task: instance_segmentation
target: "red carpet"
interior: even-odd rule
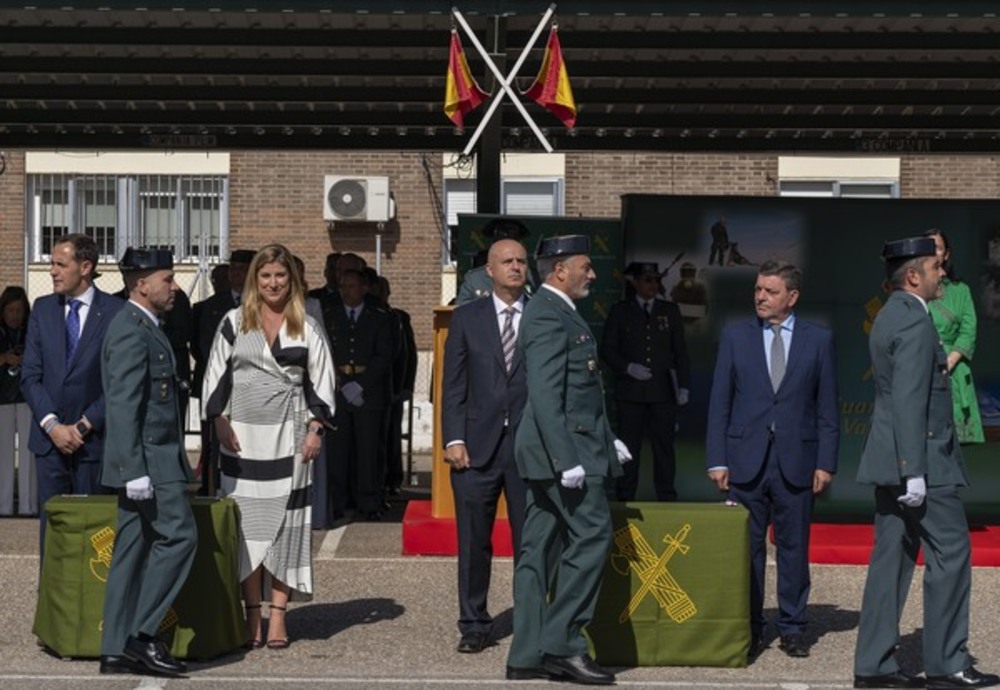
[[[873,541],[872,525],[868,524],[839,524],[817,523],[812,526],[810,550],[810,563],[868,565]],[[404,555],[455,555],[457,551],[455,519],[432,518],[431,513],[431,501],[411,501],[407,506],[402,525],[402,550]],[[970,529],[973,566],[1000,566],[1000,526],[977,526]],[[508,523],[504,520],[497,520],[493,534],[494,553],[498,556],[512,556],[512,548]]]
[[[812,525],[810,548],[810,562],[815,563],[840,564],[868,564],[873,542],[873,527],[869,524],[830,524],[821,523]],[[973,566],[1000,566],[1000,526],[975,526],[970,528]],[[919,563],[923,564],[923,554],[919,558]]]
[[[435,518],[431,516],[431,501],[418,501],[410,500],[403,518],[402,529],[402,550],[404,555],[443,555],[452,556],[457,554],[457,537],[455,519]],[[507,519],[497,519],[494,526],[493,535],[494,556],[511,556],[513,552],[509,526]]]

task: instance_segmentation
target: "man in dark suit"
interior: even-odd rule
[[[858,482],[875,486],[875,540],[861,610],[855,658],[855,688],[906,687],[951,688],[986,687],[1000,683],[997,675],[980,673],[973,665],[967,648],[971,581],[969,533],[958,489],[969,484],[964,463],[954,431],[950,381],[946,356],[928,312],[928,302],[941,296],[940,283],[945,274],[932,237],[915,237],[884,244],[887,277],[895,289],[873,322],[869,342],[876,391],[873,416],[858,470]],[[894,653],[900,643],[899,622],[921,545],[925,554],[924,591],[923,660],[926,680],[902,672]]]
[[[216,331],[225,314],[239,305],[248,269],[255,254],[254,250],[238,249],[231,253],[228,271],[229,288],[195,304],[192,309],[191,357],[195,360],[191,386],[193,396],[200,398],[203,380]],[[202,422],[201,431],[201,455],[200,460],[201,494],[213,496],[218,485],[218,449],[211,423]]]
[[[839,440],[838,399],[833,336],[829,330],[796,317],[793,309],[800,295],[801,273],[796,267],[782,261],[768,261],[760,266],[754,290],[756,317],[726,327],[720,341],[709,406],[706,450],[708,473],[719,489],[749,510],[751,571],[750,594],[751,636],[750,658],[756,658],[766,646],[763,610],[767,526],[773,521],[778,563],[777,586],[780,648],[791,657],[808,657],[809,645],[804,633],[810,584],[808,552],[813,497],[825,490],[837,468]]]
[[[185,488],[193,478],[184,448],[178,381],[172,344],[159,325],[160,318],[172,309],[179,288],[174,279],[172,254],[165,250],[128,248],[120,263],[130,298],[109,326],[102,353],[102,384],[106,399],[107,434],[100,482],[118,492],[118,512],[112,564],[107,579],[104,608],[100,670],[102,674],[145,672],[171,676],[185,673],[185,664],[175,661],[157,634],[166,613],[184,584],[194,558],[198,535]]]
[[[123,305],[123,301],[96,288],[98,253],[96,243],[87,235],[71,234],[56,239],[52,248],[50,274],[53,281],[53,294],[37,299],[31,312],[21,370],[22,391],[34,417],[28,446],[37,460],[38,503],[40,510],[40,555],[44,550],[45,523],[44,503],[53,495],[106,493],[99,483],[100,464],[105,436],[105,407],[101,384],[100,348],[111,319]]]
[[[527,491],[514,463],[513,441],[527,395],[523,356],[516,346],[516,336],[525,304],[524,291],[527,273],[527,253],[517,240],[503,239],[492,244],[486,265],[491,281],[491,297],[467,303],[453,312],[445,347],[442,406],[442,434],[445,441],[445,461],[450,464],[458,533],[459,653],[478,653],[487,645],[492,623],[487,607],[492,557],[492,535],[500,490],[506,495],[515,562],[520,549]]]
[[[677,410],[688,402],[690,386],[690,367],[681,314],[676,304],[658,298],[661,275],[655,262],[635,262],[627,267],[625,274],[632,277],[636,295],[613,305],[604,327],[601,355],[616,375],[615,390],[620,436],[636,461],[624,466],[624,475],[617,481],[616,494],[619,501],[631,501],[635,499],[639,478],[639,460],[644,436],[648,434],[652,440],[654,485],[657,501],[676,501],[674,438]]]
[[[384,415],[391,398],[392,324],[388,312],[367,299],[367,283],[363,274],[353,269],[340,272],[340,301],[322,300],[323,320],[327,330],[337,371],[337,408],[334,421],[335,430],[329,437],[327,462],[331,500],[330,513],[335,520],[341,518],[351,503],[368,520],[379,521],[384,508],[384,455],[380,457],[380,447],[384,447]]]
[[[417,346],[409,312],[390,305],[391,287],[388,280],[383,276],[378,276],[378,290],[383,306],[398,323],[401,340],[401,347],[393,359],[392,370],[392,400],[388,416],[388,426],[386,444],[387,471],[386,476],[386,490],[390,496],[399,495],[404,477],[402,446],[402,426],[405,402],[412,400],[418,361]]]
[[[592,619],[612,538],[612,524],[606,492],[607,478],[621,476],[620,463],[630,459],[626,446],[614,437],[606,416],[597,345],[587,323],[577,311],[574,302],[586,298],[595,276],[589,257],[589,237],[574,235],[540,240],[536,255],[543,286],[527,304],[520,324],[519,345],[524,352],[528,390],[526,406],[515,437],[515,458],[519,474],[527,483],[528,491],[521,547],[514,575],[514,627],[506,674],[508,680],[554,677],[589,684],[612,684],[616,678],[591,660],[582,630]]]

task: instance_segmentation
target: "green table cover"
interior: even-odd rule
[[[33,632],[53,651],[63,657],[99,657],[105,585],[111,561],[117,517],[117,498],[113,496],[57,496],[46,502],[47,533]],[[238,648],[247,640],[239,592],[238,549],[238,509],[231,499],[192,498],[191,503],[198,530],[199,545],[188,579],[161,626],[160,635],[176,658],[209,659]]]
[[[612,503],[614,539],[605,568],[605,574],[593,621],[586,630],[596,662],[610,666],[746,666],[750,639],[749,610],[749,514],[743,507],[718,504],[675,503]]]

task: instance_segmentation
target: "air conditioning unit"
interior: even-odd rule
[[[388,177],[353,177],[337,175],[326,175],[324,186],[324,221],[385,222],[391,219],[392,201],[390,195]]]

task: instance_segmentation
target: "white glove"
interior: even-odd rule
[[[150,476],[143,476],[126,482],[126,495],[128,499],[135,501],[142,501],[152,499],[154,494],[152,482]]]
[[[906,478],[906,493],[896,500],[907,507],[915,508],[920,507],[926,498],[927,490],[925,480],[923,476],[916,476]]]
[[[625,464],[633,459],[625,443],[619,439],[614,439],[614,446],[617,454],[617,458],[620,464]]]
[[[627,374],[634,379],[640,381],[649,381],[652,377],[652,372],[650,368],[644,365],[637,363],[629,363],[627,367]]]
[[[350,381],[342,386],[341,391],[347,401],[358,408],[364,404],[363,393],[363,389],[361,385],[355,381]]]
[[[677,405],[682,406],[686,405],[689,401],[689,397],[690,393],[688,389],[684,388],[678,388],[676,396]]]
[[[586,473],[582,465],[578,465],[561,473],[561,483],[565,488],[576,489],[582,488],[585,482]]]

